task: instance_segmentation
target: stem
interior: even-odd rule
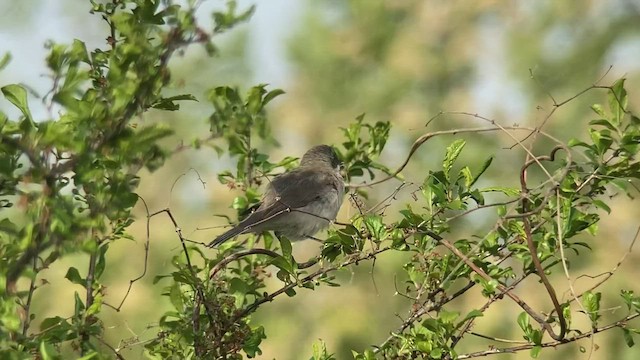
[[[34,275],[30,282],[30,284],[26,303],[23,307],[24,311],[24,320],[22,330],[22,336],[26,336],[30,323],[30,308],[34,292],[36,288],[35,284],[38,271],[37,266],[37,258],[33,258],[33,265]]]
[[[85,312],[93,305],[95,298],[93,291],[93,287],[95,280],[95,272],[97,260],[97,254],[100,249],[96,249],[95,251],[91,253],[89,260],[89,264],[87,276],[85,286],[86,293],[85,308]],[[90,335],[87,330],[83,330],[81,336],[81,355],[84,356],[86,351],[90,348],[88,346],[90,339]],[[94,320],[94,316],[85,314],[84,321],[84,326],[89,327]]]

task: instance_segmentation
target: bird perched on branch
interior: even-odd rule
[[[325,145],[318,145],[307,151],[302,158],[299,166],[291,171],[279,175],[272,179],[268,185],[261,203],[258,208],[238,224],[212,241],[208,246],[215,247],[238,235],[248,233],[260,233],[266,231],[273,231],[278,236],[284,236],[291,240],[300,240],[313,237],[318,231],[328,227],[331,221],[335,220],[342,203],[344,195],[344,181],[340,173],[341,163],[332,147]]]

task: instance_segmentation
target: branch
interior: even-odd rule
[[[182,231],[169,208],[165,208],[154,213],[149,216],[154,216],[162,213],[166,213],[169,217],[173,224],[176,232],[180,240],[185,256],[188,268],[192,276],[194,283],[194,289],[197,294],[197,298],[195,302],[197,304],[201,303],[204,304],[205,310],[209,319],[211,323],[214,323],[213,318],[213,310],[209,308],[209,302],[205,301],[206,297],[203,289],[198,277],[193,268],[187,248],[185,239],[182,234]]]
[[[372,251],[363,255],[350,258],[339,264],[331,266],[327,268],[322,268],[308,275],[302,279],[296,282],[288,284],[285,286],[257,300],[238,313],[234,318],[234,322],[254,312],[261,305],[267,302],[273,301],[273,299],[291,289],[302,286],[307,283],[318,277],[352,264],[356,264],[361,261],[375,259],[378,254],[388,251],[388,250],[393,249],[389,246]]]
[[[524,301],[511,292],[511,290],[499,282],[498,281],[496,286],[500,291],[505,293],[509,297],[517,304],[544,328],[552,333],[551,327],[543,317],[536,312]],[[448,241],[444,239],[439,242],[442,244],[459,258],[476,273],[487,281],[495,280],[487,274],[475,264],[465,255]]]
[[[560,333],[556,335],[551,327],[545,322],[541,324],[544,328],[554,340],[561,340],[565,337],[567,329],[567,323],[556,295],[555,290],[551,285],[544,271],[537,253],[537,249],[533,241],[532,229],[528,216],[523,216],[522,220],[524,227],[525,239],[535,268],[552,302],[558,317],[560,328]],[[528,193],[526,178],[526,174],[527,168],[535,162],[537,163],[541,160],[548,160],[553,161],[556,153],[560,148],[554,148],[549,157],[545,157],[535,158],[526,162],[520,172],[520,177],[522,200],[522,213],[528,212],[528,197],[524,195]]]
[[[226,265],[243,257],[253,255],[266,255],[275,258],[282,257],[277,253],[268,249],[255,248],[236,252],[226,257],[214,266],[210,272],[209,278],[212,279],[216,276],[218,272],[226,267]]]
[[[602,327],[593,329],[593,331],[585,333],[572,337],[543,343],[539,345],[531,344],[523,345],[507,348],[498,348],[466,354],[460,355],[456,359],[467,359],[498,354],[513,353],[531,349],[537,346],[542,348],[553,347],[563,344],[574,342],[584,338],[588,338],[598,333],[617,327],[624,327],[628,321],[629,321],[640,316],[640,313],[636,313],[628,316],[618,321]]]
[[[139,195],[137,195],[142,202],[144,206],[146,215],[146,232],[144,248],[144,256],[143,269],[141,274],[135,278],[129,280],[128,287],[125,294],[117,307],[115,307],[105,302],[103,304],[107,306],[118,312],[120,311],[125,301],[128,297],[134,283],[142,279],[146,275],[148,266],[148,258],[150,247],[150,219],[153,215],[150,215],[148,206],[145,200]]]
[[[353,188],[371,187],[395,178],[407,165],[412,157],[419,147],[432,138],[437,136],[448,135],[453,135],[465,133],[476,133],[502,131],[511,134],[505,130],[522,131],[538,131],[546,137],[558,144],[563,144],[558,139],[546,133],[540,131],[535,128],[510,126],[497,126],[489,127],[469,128],[446,130],[427,133],[421,136],[414,141],[405,160],[399,167],[386,177],[370,183],[354,184],[345,184],[346,187]],[[452,112],[449,114],[458,114],[471,116],[488,121],[495,125],[495,121],[478,115],[464,112]],[[437,116],[442,115],[446,113],[439,113]]]
[[[26,336],[29,327],[31,322],[30,315],[30,309],[33,297],[33,293],[35,292],[36,288],[35,282],[38,274],[39,270],[37,266],[37,258],[34,257],[33,262],[33,269],[32,267],[34,273],[30,281],[30,283],[26,303],[21,307],[24,313],[24,317],[22,331],[22,336]]]

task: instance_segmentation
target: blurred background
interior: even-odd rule
[[[585,1],[492,1],[356,0],[346,1],[276,0],[257,2],[242,0],[239,7],[258,5],[252,20],[216,40],[221,54],[212,58],[195,46],[172,60],[172,92],[194,94],[201,102],[182,103],[180,112],[150,112],[143,121],[163,121],[175,127],[176,135],[166,144],[169,149],[208,133],[207,119],[213,110],[204,97],[206,90],[219,85],[239,86],[243,91],[260,82],[287,91],[268,107],[274,136],[281,145],[257,144],[276,160],[288,155],[299,156],[311,145],[325,143],[340,145],[343,127],[365,112],[367,121],[392,121],[392,134],[380,161],[393,169],[403,161],[414,139],[429,131],[490,125],[473,117],[446,115],[426,124],[441,111],[465,111],[494,119],[503,125],[538,126],[557,104],[597,82],[606,86],[624,75],[630,96],[630,108],[638,112],[640,99],[640,0]],[[395,293],[395,283],[402,284],[402,255],[381,257],[374,268],[366,262],[338,274],[340,288],[322,287],[313,292],[301,290],[295,298],[281,298],[260,308],[252,324],[265,324],[268,339],[262,345],[264,359],[307,359],[316,340],[323,339],[339,359],[350,358],[350,351],[381,343],[400,325],[408,310],[408,301]],[[11,52],[12,61],[0,74],[0,84],[21,83],[32,89],[31,109],[37,119],[55,117],[39,100],[52,86],[45,63],[47,41],[70,43],[75,38],[85,41],[89,49],[106,47],[107,26],[99,17],[89,14],[90,2],[77,0],[51,1],[0,1],[0,52]],[[210,148],[182,151],[154,174],[143,172],[139,193],[154,211],[170,206],[186,237],[206,243],[224,230],[215,227],[225,223],[216,214],[234,215],[230,205],[235,194],[217,181],[216,173],[234,167],[234,159],[219,156]],[[181,250],[171,223],[165,217],[152,218],[148,276],[135,284],[121,312],[103,311],[107,340],[114,346],[132,345],[122,353],[128,360],[145,357],[141,343],[157,334],[156,322],[167,306],[160,284],[152,284],[153,277],[171,272],[170,259]],[[488,179],[501,186],[515,185],[524,154],[504,135],[490,134],[433,139],[422,147],[403,174],[413,184],[402,191],[387,214],[392,222],[396,210],[412,200],[411,192],[442,159],[447,144],[460,137],[469,141],[460,161],[470,165],[495,155]],[[595,251],[571,262],[573,273],[595,275],[611,270],[627,249],[639,225],[640,206],[622,194],[609,199],[613,212],[602,220],[598,237],[584,237]],[[122,240],[112,245],[107,279],[107,302],[118,305],[130,281],[143,271],[145,215],[142,207],[135,209],[139,220],[132,227],[133,241]],[[78,255],[42,274],[51,283],[40,289],[33,310],[38,316],[36,323],[49,316],[72,313],[74,285],[63,278],[70,263],[82,267],[85,257]],[[588,105],[606,101],[605,90],[593,90],[559,108],[544,128],[562,141],[587,137],[586,124],[595,117]],[[595,352],[590,339],[541,352],[541,358],[640,359],[640,349],[626,347],[619,329],[597,336]],[[618,308],[618,289],[640,290],[639,250],[634,250],[603,290],[603,307],[619,318],[627,309]],[[497,337],[523,340],[514,320],[520,310],[504,299],[477,321],[474,331]],[[491,227],[497,218],[492,210],[454,224],[454,237],[469,237]],[[541,311],[550,311],[551,305],[533,278],[517,292]],[[485,303],[479,292],[472,292],[453,305],[463,314]],[[302,262],[320,251],[316,242],[295,244],[294,255]],[[211,24],[210,12],[225,5],[222,1],[205,0],[199,10],[201,25]],[[488,349],[488,340],[466,337],[457,353]],[[370,206],[389,195],[399,183],[390,182],[371,193]],[[567,299],[567,280],[562,275],[553,279],[560,297]],[[357,211],[346,202],[338,219],[347,219]],[[528,351],[513,355],[499,355],[498,359],[527,359]],[[594,281],[582,278],[575,283],[578,291]],[[2,111],[15,114],[4,99],[0,100]],[[573,324],[588,327],[586,319],[573,318]],[[548,152],[548,144],[538,143],[539,153]],[[271,289],[279,287],[278,279],[272,279]],[[205,186],[190,169],[197,170]]]

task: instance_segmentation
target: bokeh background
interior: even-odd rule
[[[439,111],[466,111],[495,119],[504,125],[538,126],[557,103],[568,98],[599,80],[604,85],[626,76],[632,110],[640,106],[640,0],[584,1],[491,1],[357,0],[345,1],[280,0],[239,2],[240,8],[256,3],[257,9],[251,21],[216,39],[221,51],[218,57],[209,58],[201,48],[193,47],[172,61],[174,93],[192,93],[202,101],[182,104],[181,112],[145,114],[145,121],[163,121],[175,126],[176,135],[165,144],[170,148],[208,133],[207,119],[212,110],[204,95],[207,89],[221,84],[245,88],[262,82],[287,91],[268,107],[273,133],[281,145],[257,144],[276,160],[286,155],[300,156],[308,146],[319,143],[339,144],[342,138],[341,128],[364,112],[368,121],[392,121],[392,135],[380,161],[393,168],[401,163],[414,139],[427,131],[488,125],[470,116],[442,116],[424,127]],[[351,349],[359,350],[382,341],[401,324],[409,302],[396,294],[395,283],[402,283],[402,255],[394,255],[338,273],[340,288],[320,287],[316,292],[302,291],[295,298],[281,298],[260,308],[252,323],[266,325],[268,339],[262,345],[264,359],[307,359],[316,340],[323,339],[339,359],[349,358]],[[107,26],[96,16],[89,14],[89,1],[0,0],[0,51],[12,54],[12,62],[0,74],[0,84],[21,83],[32,89],[31,103],[35,117],[47,118],[53,115],[39,100],[52,85],[44,62],[47,41],[70,43],[74,37],[86,42],[89,49],[106,46]],[[219,156],[210,148],[182,151],[155,174],[143,173],[140,191],[152,211],[170,206],[186,236],[206,243],[220,232],[224,220],[214,214],[234,214],[229,205],[236,194],[217,182],[216,173],[234,167],[234,159]],[[155,324],[168,305],[161,295],[163,283],[152,284],[153,277],[171,272],[170,258],[182,250],[169,219],[152,218],[148,275],[135,285],[121,312],[103,311],[107,339],[113,346],[129,345],[122,353],[128,359],[144,358],[143,342],[158,333]],[[596,275],[611,269],[625,252],[640,223],[638,202],[621,195],[609,199],[613,212],[602,220],[598,237],[584,236],[594,250],[592,254],[572,260],[572,273]],[[122,240],[112,245],[107,271],[108,302],[118,305],[129,284],[143,269],[145,214],[141,207],[135,210],[139,220],[132,227],[133,241]],[[468,145],[460,160],[471,164],[495,156],[488,180],[504,186],[515,185],[523,154],[507,137],[496,134],[467,136]],[[74,285],[63,278],[70,263],[81,268],[86,259],[78,254],[42,274],[50,283],[39,290],[33,309],[39,318],[72,313]],[[626,346],[618,329],[596,337],[597,350],[592,351],[591,339],[542,352],[542,359],[640,359],[640,350]],[[559,108],[545,128],[562,140],[586,136],[586,123],[594,117],[588,105],[606,100],[604,91],[592,91]],[[634,250],[603,290],[603,307],[622,318],[617,295],[619,288],[640,291],[639,250]],[[520,310],[504,299],[476,323],[475,331],[498,337],[522,340],[515,319]],[[407,181],[419,184],[440,161],[451,138],[436,139],[423,146],[404,173]],[[468,237],[490,227],[496,216],[487,212],[455,224],[453,236]],[[539,284],[533,280],[524,283],[518,294],[529,298],[536,309],[552,309]],[[485,303],[476,291],[453,304],[463,313]],[[301,261],[318,253],[318,243],[306,242],[295,245],[294,254]],[[225,5],[222,1],[205,0],[199,10],[202,25],[210,24],[210,12]],[[458,353],[488,348],[488,340],[469,338],[462,342]],[[381,186],[371,193],[371,205],[390,194],[398,182]],[[386,213],[392,221],[394,210],[412,200],[409,186]],[[553,279],[559,293],[566,299],[567,280],[562,275]],[[346,202],[339,218],[346,219],[357,212]],[[493,356],[499,359],[526,359],[528,351],[515,355]],[[1,111],[12,114],[9,103],[0,98]],[[577,280],[578,289],[589,286],[591,279]],[[574,324],[586,325],[585,319],[574,318]],[[275,278],[270,286],[274,289],[279,285]],[[191,169],[197,170],[205,186]]]

